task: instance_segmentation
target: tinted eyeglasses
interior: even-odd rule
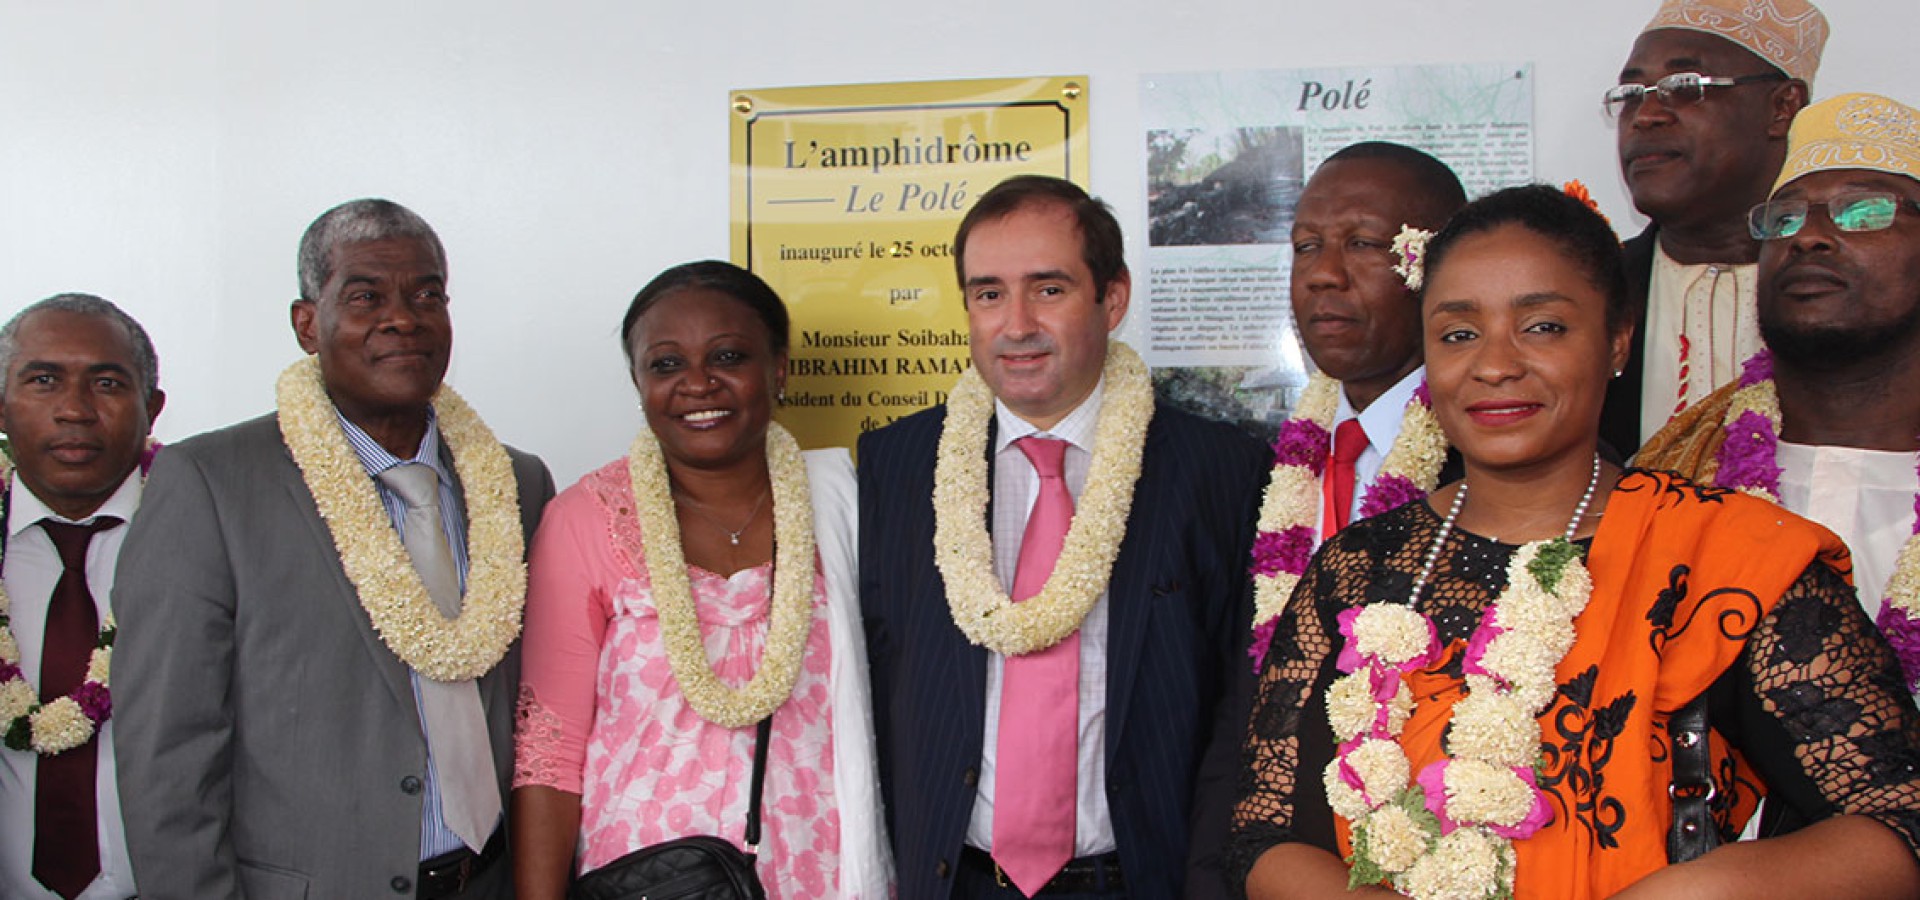
[[[1673,73],[1660,79],[1652,85],[1633,83],[1623,83],[1610,88],[1603,96],[1603,109],[1610,118],[1616,118],[1638,106],[1648,93],[1655,93],[1668,108],[1693,104],[1703,99],[1708,87],[1731,87],[1746,84],[1787,80],[1786,75],[1778,71],[1734,77],[1715,77],[1693,72]]]
[[[1844,232],[1868,232],[1886,229],[1893,224],[1897,211],[1903,207],[1920,213],[1920,203],[1883,192],[1857,192],[1835,196],[1824,204],[1792,199],[1770,201],[1754,206],[1749,213],[1749,233],[1757,240],[1783,239],[1796,235],[1806,223],[1810,209],[1823,206],[1835,227]]]

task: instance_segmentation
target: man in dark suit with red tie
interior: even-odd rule
[[[1060,179],[1020,175],[985,193],[963,221],[954,243],[974,366],[944,404],[867,435],[860,441],[862,599],[872,668],[879,761],[902,897],[1172,896],[1219,889],[1211,873],[1188,879],[1190,846],[1195,822],[1225,821],[1232,765],[1245,725],[1223,699],[1244,653],[1250,610],[1246,562],[1267,454],[1243,433],[1156,404],[1137,356],[1107,336],[1126,314],[1130,289],[1119,226],[1106,206]]]

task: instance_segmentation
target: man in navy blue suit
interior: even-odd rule
[[[1136,356],[1108,336],[1126,314],[1130,291],[1119,226],[1107,206],[1061,179],[1018,175],[983,195],[959,227],[953,247],[969,320],[973,365],[948,402],[867,435],[860,442],[862,604],[871,661],[881,779],[903,898],[1061,896],[1208,897],[1222,888],[1208,866],[1223,836],[1245,711],[1226,699],[1245,647],[1251,611],[1246,561],[1269,454],[1244,433],[1155,403]]]

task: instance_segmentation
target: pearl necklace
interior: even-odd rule
[[[1416,603],[1431,576],[1442,548],[1454,528],[1457,518],[1464,506],[1469,484],[1463,480],[1458,487],[1441,527],[1427,553],[1410,594],[1409,605]],[[1597,488],[1601,471],[1601,459],[1597,453],[1593,459],[1592,471],[1589,482],[1563,534],[1565,540],[1572,542],[1579,525],[1586,515]]]

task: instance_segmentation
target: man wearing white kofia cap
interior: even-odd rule
[[[1609,390],[1602,421],[1602,437],[1625,456],[1670,419],[1736,376],[1739,362],[1760,348],[1754,303],[1759,243],[1746,234],[1745,211],[1765,199],[1785,156],[1788,129],[1796,113],[1807,104],[1828,31],[1824,15],[1804,0],[1666,0],[1637,38],[1615,86],[1604,95],[1605,109],[1616,121],[1620,168],[1635,205],[1652,223],[1625,245],[1630,289],[1639,320],[1628,363]]]

